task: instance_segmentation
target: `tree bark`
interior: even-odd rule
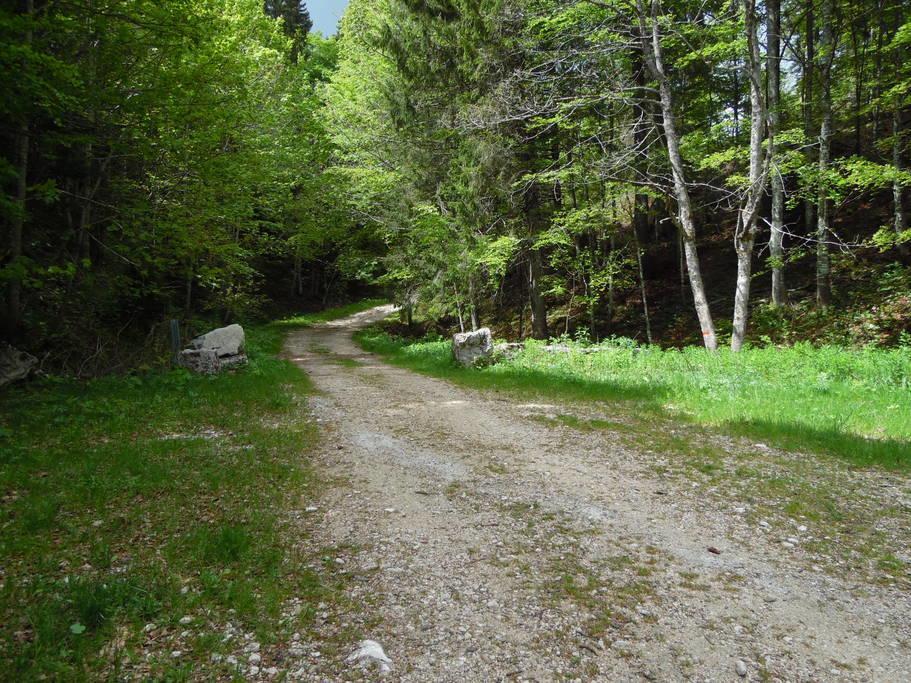
[[[608,331],[612,332],[614,314],[615,310],[615,280],[614,273],[615,263],[614,259],[615,253],[615,237],[612,232],[609,238],[609,261],[610,267],[608,273],[608,287],[607,318],[607,323]]]
[[[19,266],[17,262],[23,255],[23,240],[27,193],[27,178],[30,137],[28,124],[24,124],[16,135],[17,165],[17,186],[15,203],[16,207],[12,220],[10,242],[10,259],[14,266],[14,271],[8,282],[8,324],[11,331],[19,329],[22,319],[21,297],[22,281],[17,271]]]
[[[831,262],[829,250],[830,228],[830,210],[831,206],[824,179],[829,169],[832,128],[831,75],[834,47],[833,42],[832,11],[831,0],[824,0],[822,4],[822,24],[820,37],[821,69],[822,82],[820,103],[821,117],[819,136],[819,148],[818,171],[819,178],[816,210],[817,216],[816,239],[817,243],[816,286],[816,302],[819,307],[827,307],[831,302]]]
[[[636,98],[633,103],[633,114],[635,118],[633,133],[634,142],[638,153],[642,153],[646,143],[648,128],[650,124],[650,108],[645,96],[641,95]],[[648,240],[649,234],[649,196],[638,192],[634,195],[633,210],[633,227],[638,241]],[[632,60],[633,78],[639,92],[644,93],[647,83],[641,54],[635,54]]]
[[[697,316],[706,348],[713,351],[717,349],[717,337],[702,277],[697,247],[691,200],[688,190],[673,107],[673,98],[669,81],[666,75],[658,19],[660,12],[660,0],[651,0],[651,14],[646,13],[643,0],[637,0],[638,17],[640,30],[641,47],[644,59],[653,78],[658,83],[662,118],[662,124],[673,177],[674,192],[677,203],[678,228],[682,231],[688,273]]]
[[[185,313],[189,315],[192,309],[192,303],[193,281],[194,275],[192,266],[190,266],[186,274],[185,279],[184,307]]]
[[[539,251],[532,248],[529,252],[529,265],[528,276],[529,298],[532,320],[532,336],[536,339],[548,339],[548,329],[545,302],[540,290],[541,264],[541,256]]]
[[[752,260],[757,228],[758,211],[766,180],[766,156],[769,148],[763,149],[766,119],[765,101],[762,93],[761,64],[755,0],[743,0],[744,25],[747,41],[748,53],[745,65],[745,73],[750,85],[750,163],[749,174],[750,184],[741,203],[735,237],[735,248],[737,255],[737,275],[731,344],[732,351],[737,352],[743,347],[749,315],[749,302],[752,273]]]
[[[880,114],[880,105],[883,80],[883,68],[884,40],[886,32],[886,21],[885,0],[876,0],[876,14],[879,19],[876,34],[876,44],[873,54],[874,69],[872,92],[872,100],[873,104],[871,116],[872,120],[872,126],[871,139],[875,142],[879,138]]]
[[[900,180],[896,177],[893,181],[893,224],[896,235],[900,237],[907,228],[903,202],[903,190]],[[894,168],[897,173],[903,170],[901,136],[902,129],[901,122],[901,113],[897,106],[893,111],[892,118],[892,131],[893,135],[892,150]],[[898,245],[899,252],[904,256],[908,255],[911,249],[906,241]]]
[[[814,9],[812,3],[807,7],[806,22],[806,47],[804,59],[804,72],[802,80],[803,90],[803,112],[804,133],[808,142],[813,137],[815,109],[815,94],[814,90],[815,76],[816,47],[815,43],[816,33]],[[804,227],[806,236],[812,234],[816,228],[816,202],[808,196],[804,201]]]
[[[772,264],[772,305],[781,306],[787,304],[787,291],[785,286],[783,237],[784,233],[784,182],[777,164],[775,145],[775,137],[780,129],[780,103],[781,23],[780,0],[767,0],[768,21],[767,26],[768,93],[769,125],[768,146],[772,165],[771,172],[771,231],[769,247]]]
[[[303,295],[303,283],[302,260],[301,256],[295,255],[294,259],[293,274],[292,294],[302,298]]]
[[[677,240],[678,262],[679,282],[681,302],[686,303],[686,290],[687,278],[685,254],[682,232],[678,230]]]
[[[455,298],[457,314],[459,322],[460,332],[464,333],[465,331],[463,309],[460,296],[457,288],[454,287]]]
[[[644,278],[644,273],[642,253],[638,237],[634,229],[634,245],[636,250],[638,271],[641,297],[645,326],[647,343],[651,345],[653,341],[648,304],[647,293]]]
[[[13,265],[13,275],[8,279],[7,292],[7,323],[10,332],[20,329],[22,321],[22,305],[21,300],[22,280],[18,273],[19,261],[23,255],[24,232],[27,198],[27,181],[29,162],[30,130],[27,118],[21,124],[15,136],[16,162],[17,179],[16,188],[15,209],[11,220],[10,243],[10,260]],[[34,12],[34,0],[27,0],[24,12],[30,18]],[[30,45],[32,41],[32,32],[30,26],[26,30],[24,37],[25,44]]]
[[[476,296],[473,277],[469,276],[469,300],[470,316],[472,328],[472,331],[476,331],[480,327],[477,308]]]
[[[854,155],[860,155],[862,146],[862,118],[864,74],[867,34],[866,17],[862,16],[851,23],[850,32],[852,47],[852,59],[854,88],[853,99],[854,141]]]

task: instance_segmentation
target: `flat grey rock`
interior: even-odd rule
[[[215,329],[190,341],[190,349],[213,351],[220,357],[239,355],[243,353],[245,345],[245,334],[241,325],[233,324],[222,328]]]
[[[179,360],[180,365],[200,374],[215,374],[229,368],[247,363],[247,357],[244,352],[245,344],[245,334],[243,328],[237,323],[226,327],[213,330],[192,340],[189,348],[185,349],[180,353]]]

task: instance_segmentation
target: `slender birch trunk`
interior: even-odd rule
[[[896,235],[900,237],[907,228],[903,202],[903,190],[900,180],[896,177],[893,181],[893,224]],[[892,112],[892,131],[893,135],[892,148],[893,163],[896,173],[901,172],[903,168],[901,142],[901,113],[897,106]],[[908,243],[900,243],[898,248],[900,253],[905,256],[911,252]]]
[[[817,216],[816,240],[817,244],[816,283],[816,302],[819,307],[827,307],[831,302],[831,262],[829,250],[830,230],[830,212],[831,204],[824,179],[828,172],[829,168],[833,119],[831,97],[831,74],[834,47],[833,42],[832,11],[831,0],[824,0],[822,4],[821,30],[819,50],[822,60],[820,71],[822,82],[820,103],[821,117],[819,140]]]
[[[769,116],[768,151],[771,162],[771,231],[769,246],[772,265],[772,305],[781,306],[787,304],[787,291],[785,286],[783,237],[784,233],[784,182],[776,159],[775,138],[780,128],[780,109],[781,21],[780,0],[767,0],[768,19],[767,24],[768,102]]]
[[[469,276],[469,298],[470,316],[472,331],[476,331],[480,327],[477,308],[476,296],[473,277]]]
[[[643,258],[638,236],[634,229],[634,246],[636,250],[638,271],[641,297],[645,326],[647,343],[651,345],[653,341],[648,303],[647,294],[644,278]]]
[[[815,15],[812,3],[807,7],[806,20],[806,48],[804,58],[804,71],[802,80],[803,90],[803,118],[804,132],[807,142],[813,137],[815,110],[815,88],[816,36]],[[811,235],[816,229],[816,200],[810,197],[808,192],[808,196],[804,200],[804,229],[807,236]],[[808,163],[812,162],[812,152],[808,152]]]
[[[696,311],[706,349],[717,350],[717,337],[702,278],[697,246],[691,199],[688,191],[673,106],[673,97],[665,70],[658,18],[661,13],[660,0],[651,0],[650,14],[645,11],[644,0],[637,0],[641,47],[644,59],[653,79],[658,83],[663,127],[673,178],[674,192],[677,203],[678,226],[682,233],[688,273]]]
[[[879,137],[880,129],[880,106],[882,89],[884,42],[886,31],[886,20],[887,14],[885,10],[886,0],[876,0],[876,14],[879,19],[876,32],[876,46],[873,54],[874,70],[873,78],[872,99],[873,106],[871,115],[872,123],[871,139],[875,142]]]
[[[465,333],[465,328],[463,310],[461,299],[459,295],[458,289],[454,287],[457,314],[460,328],[460,332]]]
[[[765,187],[767,150],[762,149],[766,125],[766,111],[764,98],[762,93],[761,64],[755,0],[743,0],[744,28],[747,39],[748,53],[744,70],[750,85],[750,161],[749,176],[750,184],[742,201],[735,236],[735,248],[737,255],[737,276],[731,344],[731,350],[737,352],[743,347],[749,314],[749,301],[752,273],[752,260],[757,228],[758,211]]]
[[[608,310],[607,314],[608,330],[612,332],[612,325],[614,316],[615,302],[614,270],[615,266],[614,260],[615,254],[615,237],[612,233],[609,237],[609,256],[608,283]]]

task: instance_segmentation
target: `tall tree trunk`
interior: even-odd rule
[[[20,125],[15,137],[17,184],[16,182],[15,209],[11,220],[10,243],[10,260],[14,263],[13,274],[8,280],[7,291],[7,324],[11,333],[20,328],[22,320],[22,305],[21,300],[22,280],[19,274],[19,261],[23,255],[24,231],[27,197],[27,181],[29,162],[30,130],[27,118]],[[27,0],[24,11],[29,19],[34,13],[34,0]],[[24,36],[24,43],[28,46],[32,41],[32,31],[29,23]]]
[[[740,136],[740,99],[741,85],[739,81],[739,65],[735,64],[735,68],[732,69],[733,89],[731,101],[732,103],[733,125],[733,133],[732,137],[737,140]]]
[[[292,294],[299,297],[303,295],[303,283],[302,260],[301,255],[295,255],[294,258],[293,271]]]
[[[768,55],[768,94],[769,126],[768,145],[772,163],[771,174],[771,231],[769,247],[772,264],[772,302],[775,307],[787,304],[787,291],[785,286],[783,237],[784,231],[784,182],[776,161],[775,138],[780,128],[780,103],[781,23],[780,0],[767,0],[768,21],[767,25]]]
[[[677,230],[677,240],[678,260],[679,282],[681,302],[686,303],[686,291],[687,278],[685,254],[682,231]]]
[[[673,177],[674,192],[677,203],[678,228],[682,231],[688,272],[695,307],[705,345],[708,350],[717,350],[717,337],[702,277],[697,246],[692,204],[688,191],[682,156],[679,146],[679,137],[676,127],[671,88],[666,75],[659,26],[660,0],[651,0],[651,13],[646,13],[643,0],[637,0],[638,15],[642,54],[652,76],[658,82],[662,117],[662,124]]]
[[[900,237],[907,228],[905,217],[903,201],[903,189],[900,181],[897,176],[893,181],[893,224],[896,234]],[[892,119],[892,131],[893,135],[892,146],[892,152],[894,169],[899,174],[903,169],[901,135],[902,131],[901,120],[901,112],[897,107],[893,110]],[[908,242],[898,244],[899,252],[906,257],[911,251]]]
[[[637,96],[633,103],[633,114],[635,118],[633,134],[637,154],[644,154],[649,127],[651,123],[650,106],[644,95]],[[638,192],[634,195],[633,212],[633,227],[639,241],[648,240],[649,224],[649,196]],[[647,84],[644,64],[640,53],[635,53],[632,58],[633,78],[639,93],[645,93]]]
[[[807,8],[806,19],[806,48],[804,58],[804,71],[802,80],[803,92],[803,116],[804,134],[808,142],[814,135],[815,96],[816,26],[813,6],[811,2]],[[806,235],[810,235],[816,230],[816,201],[808,196],[804,201],[804,227]]]
[[[478,309],[473,277],[469,276],[468,284],[469,286],[469,303],[471,324],[472,326],[472,331],[476,331],[480,327],[478,315]]]
[[[78,248],[80,261],[91,258],[91,229],[93,218],[93,202],[95,141],[98,134],[98,110],[94,105],[98,89],[97,56],[99,49],[100,37],[97,30],[94,13],[95,1],[91,0],[88,5],[86,36],[89,42],[86,64],[87,88],[86,99],[90,104],[90,116],[91,126],[82,150],[82,169],[83,177],[79,223]]]
[[[636,231],[633,231],[634,237],[634,246],[636,250],[638,271],[639,280],[647,342],[651,345],[653,341],[648,304],[647,293],[644,278],[644,273],[642,251]]]
[[[821,118],[819,134],[819,149],[818,170],[819,178],[817,200],[817,229],[816,300],[818,306],[825,307],[831,304],[831,263],[829,249],[830,231],[830,212],[831,204],[824,179],[829,169],[830,153],[833,119],[831,97],[831,72],[834,55],[833,34],[833,21],[831,0],[822,0],[822,24],[820,38],[821,67],[820,74],[822,79],[820,104]]]
[[[459,323],[460,332],[464,333],[465,329],[463,309],[461,298],[458,288],[454,284],[453,288],[456,306],[457,315]]]
[[[596,342],[598,341],[598,334],[596,328],[596,302],[592,299],[590,287],[588,278],[583,278],[584,288],[586,299],[588,302],[589,324],[589,331],[592,339]]]
[[[862,120],[863,94],[866,47],[868,33],[865,16],[851,23],[850,31],[852,47],[852,57],[854,94],[853,101],[854,140],[854,148],[853,152],[856,156],[861,154],[862,140]]]
[[[529,254],[528,285],[532,322],[532,336],[536,339],[547,339],[548,331],[546,305],[540,289],[541,266],[541,253],[536,249],[530,249]]]
[[[744,26],[747,40],[748,54],[745,63],[745,75],[749,83],[750,101],[750,161],[749,174],[750,184],[742,200],[735,237],[735,248],[737,255],[737,283],[735,295],[731,348],[735,353],[741,349],[744,342],[749,314],[749,302],[752,273],[752,259],[757,229],[758,212],[766,180],[766,155],[769,149],[763,147],[766,118],[765,100],[762,93],[761,64],[758,30],[758,22],[755,10],[755,0],[743,0]]]
[[[876,0],[876,14],[879,19],[876,32],[876,45],[873,55],[874,68],[872,94],[873,107],[871,116],[872,120],[872,126],[871,139],[875,142],[879,139],[880,113],[880,101],[882,90],[884,42],[886,31],[886,23],[887,14],[885,10],[886,0]]]
[[[12,275],[8,282],[8,325],[11,331],[17,330],[21,326],[22,316],[21,298],[22,282],[17,261],[23,256],[23,241],[24,223],[26,211],[27,183],[30,137],[28,124],[23,124],[16,135],[17,179],[15,210],[11,221],[10,250],[10,259],[15,264]]]
[[[87,142],[83,152],[83,168],[85,175],[83,185],[79,219],[79,235],[78,242],[80,259],[91,259],[91,247],[90,234],[92,219],[92,170],[93,148],[92,142]]]
[[[194,274],[192,264],[188,269],[185,278],[184,309],[186,314],[189,315],[192,309],[192,298]]]
[[[608,273],[608,295],[607,316],[608,330],[612,332],[614,314],[615,310],[615,279],[614,275],[615,259],[615,237],[613,233],[609,236],[609,259],[610,267]]]
[[[524,323],[525,319],[525,315],[527,303],[523,300],[518,322],[517,341],[524,341],[525,328]]]

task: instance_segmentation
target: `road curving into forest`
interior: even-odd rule
[[[569,680],[592,681],[710,681],[765,680],[810,681],[911,681],[911,596],[897,586],[836,577],[787,550],[789,530],[758,527],[735,495],[725,504],[702,498],[689,483],[659,476],[654,453],[639,452],[594,432],[554,424],[547,416],[593,409],[526,402],[493,392],[479,393],[386,364],[355,346],[351,332],[386,316],[392,309],[383,307],[289,335],[285,352],[310,375],[319,391],[309,407],[326,433],[317,464],[333,484],[319,503],[318,541],[335,550],[329,566],[347,575],[350,602],[326,606],[322,618],[353,641],[366,637],[381,643],[393,664],[388,680],[426,681]],[[316,657],[291,677],[309,680],[373,679],[375,672],[359,672],[337,655]]]

